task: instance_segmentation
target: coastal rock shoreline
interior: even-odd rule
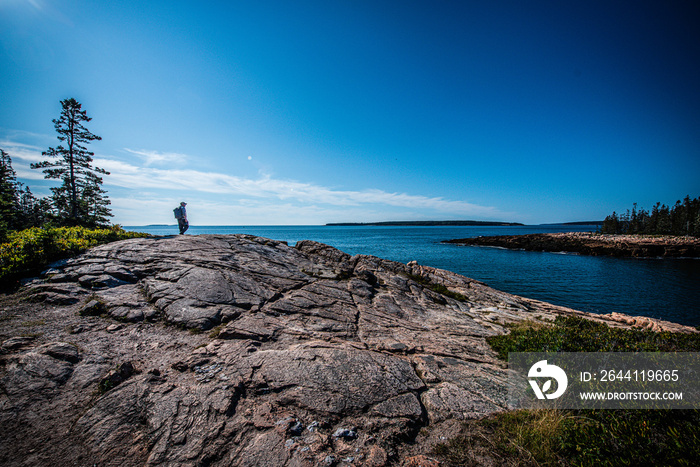
[[[247,235],[203,235],[131,239],[96,247],[78,257],[55,264],[17,294],[0,297],[0,464],[11,466],[76,465],[237,465],[352,466],[408,465],[457,432],[460,422],[507,409],[507,368],[486,342],[487,337],[507,332],[506,324],[527,320],[551,321],[557,316],[580,316],[618,326],[695,333],[694,329],[668,322],[617,315],[594,315],[504,293],[461,275],[413,263],[404,264],[364,255],[352,256],[318,242],[302,241],[290,248],[286,243]]]
[[[654,236],[628,235],[609,235],[590,232],[568,232],[566,233],[550,233],[504,236],[483,236],[471,238],[448,240],[442,242],[461,245],[500,247],[510,249],[533,251],[558,252],[567,252],[585,255],[645,258],[661,257],[686,258],[700,258],[700,239],[692,237]]]

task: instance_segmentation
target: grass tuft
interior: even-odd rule
[[[435,292],[462,302],[466,302],[467,298],[463,295],[456,292],[451,291],[445,286],[441,284],[437,284],[432,282],[424,277],[419,275],[408,274],[408,278],[418,283]]]

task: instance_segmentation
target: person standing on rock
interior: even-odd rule
[[[187,218],[186,208],[185,207],[187,203],[181,202],[179,207],[174,209],[175,218],[178,220],[179,233],[182,234],[189,228],[189,224]]]

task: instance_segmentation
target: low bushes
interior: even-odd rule
[[[5,243],[0,244],[0,289],[12,289],[20,278],[29,276],[38,272],[52,262],[74,256],[94,246],[123,239],[148,236],[147,234],[125,231],[119,226],[113,226],[109,228],[95,229],[88,229],[83,227],[33,228],[20,231],[10,232]]]
[[[651,352],[655,351],[672,352],[677,351],[700,352],[700,333],[687,334],[616,328],[611,328],[605,324],[577,317],[566,317],[558,316],[552,325],[526,323],[512,327],[509,334],[491,337],[486,339],[502,360],[508,360],[508,352],[638,352],[642,351]]]
[[[570,410],[540,409],[508,411],[493,415],[485,419],[466,422],[459,436],[436,447],[435,453],[450,465],[480,465],[487,458],[497,465],[577,466],[700,465],[700,410]],[[510,334],[492,337],[487,340],[502,359],[507,360],[509,352],[632,352],[643,351],[700,352],[700,334],[682,334],[611,328],[604,324],[576,317],[558,317],[553,324],[527,323],[512,327]]]
[[[700,460],[699,410],[571,410],[539,409],[508,411],[480,420],[471,420],[465,423],[460,435],[436,447],[434,453],[445,461],[448,466],[500,465],[517,466],[633,466],[653,465],[674,466],[696,466]]]

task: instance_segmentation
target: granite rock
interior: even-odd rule
[[[414,442],[421,429],[439,430],[459,420],[482,417],[506,409],[508,370],[486,343],[486,337],[506,332],[504,324],[528,319],[549,320],[560,314],[585,316],[619,326],[636,325],[623,316],[594,316],[497,291],[481,283],[453,273],[412,263],[402,264],[369,256],[351,256],[326,245],[305,240],[292,247],[282,242],[244,235],[204,235],[132,239],[96,247],[76,258],[52,266],[43,279],[33,281],[16,297],[4,297],[2,307],[9,311],[0,330],[0,464],[9,465],[118,465],[400,465],[430,450]],[[660,329],[689,330],[670,323],[653,322]],[[27,323],[33,323],[33,336],[26,337]]]

